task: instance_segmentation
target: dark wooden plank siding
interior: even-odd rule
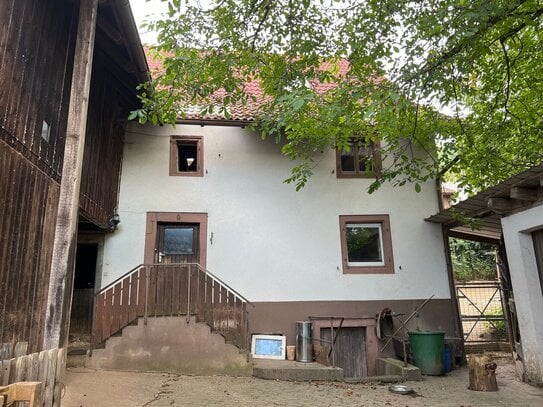
[[[0,0],[0,338],[2,342],[28,341],[30,353],[41,350],[46,300],[58,202],[73,64],[79,2],[68,0]],[[135,107],[134,78],[129,79],[109,54],[118,50],[105,40],[96,45],[93,67],[80,200],[81,211],[85,217],[103,229],[108,228],[108,222],[116,211],[124,134],[128,112]],[[49,141],[40,136],[44,119],[50,126]],[[99,8],[99,18],[107,18],[103,14],[112,12],[107,6]],[[115,24],[114,19],[109,15],[109,24]]]
[[[76,22],[75,2],[67,2],[60,0],[41,1],[37,0],[5,0],[0,11],[0,62],[0,87],[3,91],[0,100],[0,138],[22,153],[23,156],[58,181],[60,177],[67,116],[67,102],[69,97]],[[42,120],[46,121],[52,126],[48,143],[41,136]]]
[[[84,159],[80,200],[80,205],[87,218],[104,228],[108,227],[108,222],[116,211],[119,185],[119,176],[122,159],[123,141],[127,117],[130,109],[121,91],[123,87],[115,73],[116,69],[113,62],[100,52],[96,52],[93,70]]]
[[[5,142],[0,140],[0,159],[2,174],[0,178],[0,223],[2,232],[0,236],[0,308],[0,341],[4,342],[29,341],[30,352],[39,349],[43,327],[43,317],[51,257],[52,241],[50,237],[54,232],[56,216],[56,206],[58,202],[59,185],[26,160],[20,158],[20,154],[8,146]],[[14,184],[20,187],[13,188]]]

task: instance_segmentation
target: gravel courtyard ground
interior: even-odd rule
[[[166,374],[104,371],[76,368],[68,369],[66,379],[66,393],[62,402],[62,407],[104,407],[215,406],[407,406],[461,406],[465,407],[494,406],[543,406],[543,389],[536,388],[516,380],[513,365],[507,360],[499,360],[497,372],[499,391],[486,393],[467,390],[468,368],[460,368],[443,377],[425,377],[424,381],[403,383],[417,390],[415,395],[396,395],[388,391],[388,384],[356,384],[324,382],[293,382],[264,380],[255,378],[215,376],[203,377]]]

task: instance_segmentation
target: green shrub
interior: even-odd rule
[[[455,279],[458,281],[483,280],[495,280],[497,277],[495,261],[496,249],[494,245],[453,238],[449,239],[452,263]]]

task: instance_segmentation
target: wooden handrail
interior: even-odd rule
[[[93,344],[97,345],[103,342],[109,337],[141,317],[147,324],[148,317],[159,316],[186,316],[188,322],[193,315],[199,321],[207,323],[213,331],[221,333],[228,340],[243,349],[248,349],[248,332],[247,303],[254,307],[247,299],[210,272],[197,263],[181,263],[173,264],[156,263],[139,265],[107,285],[95,294],[93,330]]]
[[[95,296],[101,293],[111,287],[115,284],[142,267],[151,266],[158,266],[191,265],[195,265],[202,271],[217,281],[222,285],[232,292],[238,297],[244,301],[251,306],[256,307],[250,301],[234,289],[227,284],[222,280],[207,269],[203,267],[198,263],[174,263],[170,264],[160,263],[155,263],[147,264],[141,263],[119,277],[112,282],[100,289],[95,295]]]

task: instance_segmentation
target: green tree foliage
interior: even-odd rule
[[[284,141],[283,153],[294,161],[291,181],[302,187],[325,149],[348,149],[350,136],[363,135],[372,141],[383,140],[381,155],[385,158],[382,176],[370,187],[370,192],[387,180],[398,186],[412,181],[420,189],[419,182],[444,174],[450,179],[458,180],[467,193],[490,185],[543,161],[543,34],[542,25],[543,3],[539,0],[310,0],[210,0],[204,8],[198,2],[167,0],[169,12],[160,20],[148,23],[148,29],[158,31],[158,44],[154,49],[164,61],[164,70],[142,89],[143,109],[131,115],[143,121],[174,123],[188,105],[198,105],[204,114],[218,108],[214,97],[219,89],[225,92],[219,108],[227,117],[230,105],[251,103],[254,99],[244,84],[259,80],[266,102],[254,121],[264,136]],[[340,62],[347,60],[351,66],[348,76],[340,74]],[[315,90],[315,83],[331,83],[326,92]],[[436,112],[438,108],[448,108],[448,116]]]
[[[480,243],[461,239],[449,238],[450,245],[451,257],[455,279],[459,281],[484,280],[493,280],[497,279],[495,259],[496,253],[496,247],[490,244]]]

